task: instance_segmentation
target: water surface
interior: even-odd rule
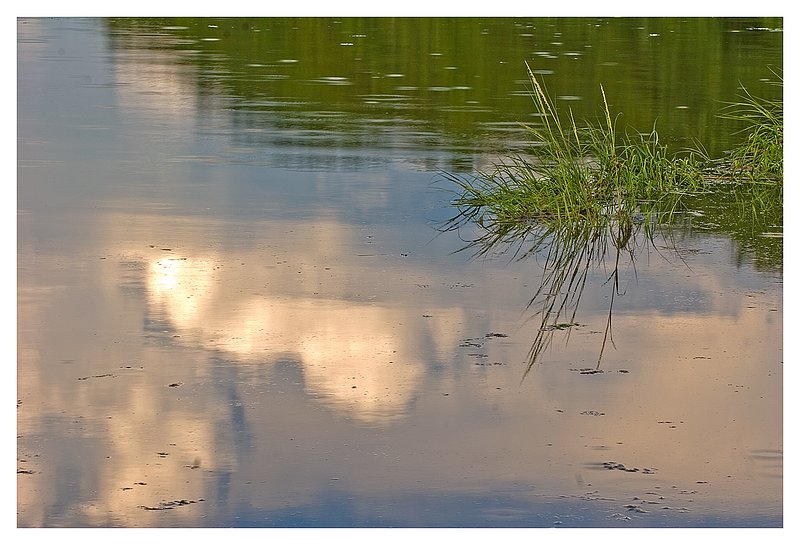
[[[720,154],[734,142],[734,127],[715,117],[719,101],[735,100],[739,80],[757,93],[775,93],[768,67],[782,65],[782,20],[719,19],[384,20],[380,19],[156,20],[22,19],[18,21],[18,525],[22,527],[567,526],[782,526],[782,305],[781,224],[739,229],[708,203],[669,241],[660,239],[619,270],[624,294],[614,299],[613,346],[595,367],[611,297],[603,264],[591,272],[573,328],[556,334],[544,358],[525,375],[538,324],[527,304],[540,284],[542,259],[470,258],[459,235],[435,230],[453,211],[439,172],[468,172],[525,145],[518,122],[536,122],[526,90],[523,60],[532,60],[553,93],[583,116],[597,112],[599,82],[629,122],[647,129],[657,116],[660,132],[679,145],[695,135]]]

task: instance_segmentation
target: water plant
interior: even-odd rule
[[[680,157],[674,156],[660,140],[655,127],[647,133],[620,131],[610,112],[603,88],[604,119],[598,124],[576,122],[570,109],[565,115],[558,111],[526,62],[532,87],[532,98],[541,122],[540,126],[526,126],[532,145],[525,155],[516,155],[494,166],[493,170],[467,178],[445,174],[461,190],[453,203],[460,212],[446,224],[445,229],[457,229],[469,222],[478,223],[483,233],[469,244],[480,252],[493,248],[497,242],[530,236],[532,228],[546,226],[550,231],[578,222],[599,228],[615,223],[622,234],[629,232],[635,222],[642,223],[642,219],[673,212],[680,196],[697,190],[705,181],[696,164],[701,158],[691,151]],[[532,250],[536,251],[539,245],[534,243]]]
[[[744,126],[739,132],[743,137],[741,142],[720,159],[706,159],[706,173],[712,180],[717,181],[736,202],[739,216],[740,231],[749,230],[751,235],[774,237],[782,233],[783,213],[783,99],[768,99],[755,96],[740,84],[740,101],[726,104],[719,117],[740,122]],[[770,83],[782,89],[784,80],[778,71],[772,70],[776,80]]]
[[[744,135],[744,141],[731,151],[721,170],[734,181],[762,185],[778,185],[782,187],[783,175],[783,99],[766,99],[752,95],[745,87],[740,85],[741,92],[739,101],[727,104],[720,113],[721,117],[742,122],[744,126],[740,133]],[[782,88],[784,79],[777,71],[772,70],[777,80],[772,84]]]
[[[633,265],[636,252],[653,245],[655,233],[670,239],[670,228],[687,198],[718,190],[721,181],[738,186],[735,195],[749,194],[753,213],[775,204],[775,190],[782,192],[782,102],[762,101],[745,92],[740,103],[732,104],[721,115],[747,122],[745,142],[724,160],[711,161],[702,149],[673,151],[661,142],[655,126],[646,134],[618,127],[618,116],[612,116],[602,85],[603,111],[599,123],[576,122],[571,110],[560,112],[526,62],[533,102],[540,121],[536,126],[526,126],[532,146],[523,154],[514,155],[493,166],[492,170],[467,177],[444,173],[458,190],[452,203],[459,212],[443,224],[443,230],[472,230],[462,250],[472,249],[476,255],[511,251],[518,260],[533,255],[544,258],[541,285],[528,304],[540,319],[529,357],[526,375],[550,344],[554,332],[575,324],[577,310],[590,270],[604,263],[612,292],[604,335],[597,361],[598,368],[608,341],[614,344],[611,328],[614,299],[619,293],[619,264],[623,255]],[[614,254],[613,266],[608,267],[605,256]]]
[[[532,87],[532,98],[541,122],[540,126],[528,126],[532,145],[526,156],[517,155],[494,166],[494,170],[467,178],[445,174],[461,190],[453,203],[459,212],[444,225],[444,230],[459,230],[468,224],[476,225],[478,229],[465,247],[474,249],[476,254],[514,247],[515,256],[520,259],[543,251],[545,260],[541,285],[527,306],[537,306],[541,320],[530,353],[528,370],[548,346],[559,324],[573,323],[583,289],[592,266],[603,262],[608,251],[613,251],[617,266],[621,255],[628,253],[632,261],[637,233],[642,231],[651,239],[653,228],[666,223],[663,217],[673,214],[680,197],[702,185],[703,178],[693,164],[697,159],[691,154],[681,158],[674,158],[660,141],[655,127],[648,133],[619,132],[616,116],[612,117],[602,86],[604,117],[599,124],[578,124],[570,110],[566,115],[559,112],[526,62]],[[612,293],[606,328],[598,360],[599,365],[607,340],[612,342],[611,321],[614,298],[619,289],[618,269],[615,265],[608,277]]]

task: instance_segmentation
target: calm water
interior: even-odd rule
[[[680,147],[696,136],[717,156],[730,146],[737,127],[715,117],[721,102],[736,100],[738,81],[759,96],[776,92],[768,66],[782,67],[782,21],[722,19],[382,20],[131,20],[18,20],[18,525],[22,527],[565,526],[782,526],[782,228],[780,219],[742,227],[729,205],[703,201],[672,247],[662,239],[619,268],[624,294],[614,299],[613,341],[594,374],[611,294],[603,264],[591,273],[576,318],[578,326],[555,332],[550,350],[526,376],[528,353],[539,326],[528,304],[542,278],[541,260],[471,259],[457,233],[438,234],[436,227],[455,213],[440,172],[470,172],[525,144],[519,122],[535,123],[522,61],[529,60],[558,100],[584,118],[600,110],[599,84],[628,124],[648,130],[657,118],[660,134]]]

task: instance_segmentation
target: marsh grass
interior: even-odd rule
[[[719,117],[740,122],[744,126],[739,132],[743,137],[742,142],[721,159],[707,161],[712,178],[724,181],[736,202],[738,212],[754,230],[761,228],[764,218],[768,218],[773,226],[783,226],[783,100],[757,97],[750,93],[744,86],[740,86],[740,101],[725,105]],[[783,89],[782,75],[773,70],[776,80],[772,84]]]
[[[656,234],[669,241],[673,224],[686,198],[717,191],[721,181],[738,186],[735,195],[745,196],[740,202],[755,215],[776,203],[775,191],[782,197],[782,103],[757,99],[745,91],[741,102],[729,105],[722,115],[745,122],[746,142],[731,152],[727,161],[711,161],[700,148],[675,153],[662,144],[655,126],[646,134],[618,127],[618,116],[612,116],[602,85],[603,113],[596,123],[577,123],[571,110],[560,113],[526,62],[531,85],[531,96],[541,124],[526,127],[532,144],[526,154],[515,155],[495,165],[492,170],[469,177],[443,174],[458,190],[452,203],[459,212],[444,224],[443,230],[474,229],[462,250],[471,249],[475,255],[511,251],[517,260],[533,255],[544,260],[540,286],[527,306],[539,320],[525,376],[551,344],[554,332],[566,329],[568,334],[575,322],[578,308],[590,272],[603,266],[611,295],[604,334],[597,361],[598,368],[608,343],[613,345],[612,316],[616,296],[620,294],[620,260],[624,258],[632,267],[636,253],[655,246],[653,239]]]
[[[741,85],[740,101],[728,104],[724,107],[720,117],[741,122],[745,127],[739,132],[744,135],[744,141],[730,152],[728,159],[721,170],[733,181],[761,185],[782,185],[783,177],[783,99],[772,100],[756,97]],[[783,77],[773,70],[777,80],[772,84],[783,89]]]
[[[461,190],[453,203],[460,212],[446,224],[446,229],[457,229],[470,221],[477,223],[484,232],[469,245],[481,253],[504,241],[529,235],[533,226],[545,226],[545,233],[561,230],[567,224],[580,223],[600,230],[611,223],[617,225],[622,237],[641,217],[650,218],[653,214],[671,215],[682,195],[697,190],[703,183],[703,177],[694,164],[700,159],[690,152],[683,158],[673,157],[667,147],[661,143],[655,127],[649,133],[623,132],[620,137],[616,116],[612,117],[602,88],[604,110],[602,122],[595,124],[576,122],[571,110],[564,114],[558,112],[544,89],[526,63],[532,87],[533,102],[541,120],[541,126],[525,126],[533,143],[527,155],[516,155],[494,166],[493,170],[468,178],[445,174]]]
[[[539,288],[528,304],[540,319],[530,352],[527,373],[551,343],[554,332],[563,329],[563,324],[574,324],[580,300],[590,273],[611,253],[616,257],[606,280],[611,291],[610,306],[597,362],[598,367],[606,345],[613,342],[611,326],[614,301],[619,292],[619,258],[627,253],[632,264],[638,236],[643,232],[647,240],[651,240],[657,227],[669,223],[682,195],[698,188],[704,180],[692,163],[697,160],[691,155],[680,159],[673,159],[654,127],[649,133],[621,132],[617,126],[617,116],[612,116],[602,86],[603,116],[597,124],[577,123],[570,109],[565,115],[557,110],[543,87],[526,64],[532,87],[532,98],[542,125],[526,127],[533,145],[526,156],[514,156],[494,166],[493,170],[467,178],[445,174],[460,190],[454,203],[459,213],[445,224],[445,230],[457,230],[467,225],[477,226],[477,230],[466,246],[479,255],[513,248],[513,255],[520,259],[533,255],[544,256],[543,274]]]

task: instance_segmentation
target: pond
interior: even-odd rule
[[[700,196],[670,236],[657,236],[627,259],[590,265],[573,319],[547,331],[549,343],[532,364],[530,350],[541,333],[535,305],[529,305],[547,271],[541,254],[518,260],[509,252],[476,257],[463,249],[471,233],[440,229],[453,214],[454,190],[442,173],[469,174],[529,145],[522,123],[536,123],[525,60],[561,105],[588,119],[602,111],[601,87],[626,124],[648,132],[656,122],[661,136],[679,148],[699,141],[716,157],[734,145],[740,125],[718,116],[720,105],[737,100],[740,83],[757,96],[781,97],[772,70],[783,66],[782,19],[687,18],[683,19],[68,19],[18,19],[17,342],[17,522],[20,527],[773,527],[783,526],[783,331],[782,210],[774,217],[747,220],[724,194]],[[597,362],[613,298],[611,338]],[[613,267],[619,289],[607,282]]]

